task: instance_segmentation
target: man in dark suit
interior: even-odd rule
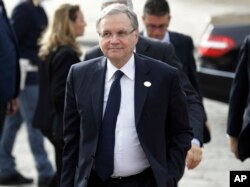
[[[141,34],[146,37],[154,38],[160,41],[173,44],[176,54],[183,66],[183,69],[188,78],[193,86],[199,94],[201,98],[202,96],[198,81],[196,70],[196,65],[194,57],[194,47],[193,42],[191,37],[186,35],[168,30],[171,18],[169,5],[166,0],[160,0],[156,1],[152,0],[147,0],[144,6],[142,19],[145,26],[145,30]],[[203,139],[204,143],[208,143],[211,138],[209,125],[207,121],[207,117],[205,114],[205,119],[203,123],[204,128],[203,135]],[[200,142],[193,140],[192,148],[197,154],[201,147]],[[187,167],[190,169],[194,169],[197,165],[193,167]],[[189,158],[189,153],[188,156]]]
[[[72,66],[67,79],[64,124],[64,138],[65,144],[63,154],[63,168],[61,180],[61,187],[75,186],[80,187],[103,187],[107,186],[126,187],[153,187],[157,186],[166,187],[174,187],[183,175],[185,164],[185,157],[192,138],[192,131],[189,125],[185,94],[182,90],[177,70],[169,65],[133,52],[138,39],[138,23],[136,15],[124,5],[113,4],[103,10],[97,22],[97,30],[99,34],[99,44],[105,56],[82,62]],[[112,111],[117,106],[116,110]]]
[[[6,112],[11,114],[17,110],[17,102],[15,98],[17,97],[19,90],[19,84],[20,74],[18,58],[18,51],[15,36],[11,27],[9,23],[3,1],[0,0],[0,23],[1,27],[0,28],[0,139],[1,137]]]
[[[187,158],[187,168],[191,169],[197,166],[200,162],[202,158],[202,151],[201,147],[203,143],[203,126],[204,116],[205,112],[198,94],[193,88],[183,70],[179,73],[181,73],[181,84],[187,96],[188,107],[189,117],[189,122],[193,129],[195,139],[191,141],[194,141],[198,142],[199,146],[193,145],[188,153]],[[157,40],[144,37],[139,35],[138,43],[136,45],[135,51],[138,53],[164,62],[181,70],[182,66],[180,60],[176,56],[172,45],[168,43],[160,42]],[[103,54],[99,46],[95,46],[86,52],[85,60],[87,60],[98,57],[103,55]],[[131,0],[102,0],[102,8],[114,3],[119,3],[124,4],[132,10],[133,9],[133,5]]]
[[[144,6],[142,19],[145,27],[145,30],[141,33],[143,36],[153,38],[167,43],[171,43],[174,47],[176,54],[183,66],[183,70],[188,77],[191,83],[198,93],[200,93],[199,85],[196,73],[196,65],[193,53],[194,51],[194,47],[192,39],[190,36],[167,30],[170,23],[171,18],[169,5],[167,1],[165,0],[153,1],[155,0],[147,0]]]
[[[249,94],[250,82],[250,34],[246,38],[244,43],[241,48],[239,62],[236,71],[236,73],[231,89],[229,105],[228,123],[227,132],[229,136],[230,148],[236,157],[242,161],[250,157],[250,146],[249,142],[250,132],[250,105],[249,98],[250,92]]]

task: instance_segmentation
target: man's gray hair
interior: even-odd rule
[[[125,5],[132,10],[133,10],[133,5],[132,0],[102,0],[101,9],[103,9],[108,6],[115,3],[124,4]]]
[[[112,15],[122,14],[126,14],[130,21],[133,28],[134,29],[138,30],[139,26],[137,16],[134,12],[125,5],[123,4],[117,4],[117,3],[108,6],[101,11],[101,13],[98,18],[96,24],[96,28],[99,33],[99,27],[101,20],[107,16]]]

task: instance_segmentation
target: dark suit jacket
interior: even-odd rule
[[[190,142],[192,138],[192,131],[188,123],[186,100],[180,85],[178,74],[177,70],[159,61],[135,54],[135,121],[139,140],[151,166],[158,186],[167,187],[167,183],[179,180],[184,172],[186,151],[190,148]],[[63,153],[63,168],[61,182],[61,187],[67,187],[71,186],[82,187],[87,187],[87,181],[94,163],[94,159],[96,151],[100,126],[101,124],[103,111],[103,98],[105,74],[106,70],[106,57],[100,57],[74,65],[72,66],[67,80],[66,93],[65,113],[64,120],[65,124],[64,133],[64,137],[65,145]],[[152,82],[152,86],[149,89],[142,84],[146,81]]]
[[[203,142],[203,123],[205,119],[205,115],[204,108],[202,104],[201,99],[197,92],[193,88],[184,72],[185,71],[180,71],[181,80],[181,84],[186,94],[187,103],[188,103],[189,122],[193,129],[194,137],[198,139],[202,146]],[[164,62],[179,69],[182,69],[182,64],[176,56],[173,47],[169,44],[164,43],[156,40],[147,38],[140,35],[138,42],[136,46],[136,52],[138,53]],[[95,46],[86,52],[85,59],[86,60],[92,59],[103,55],[103,54],[99,46]]]
[[[231,89],[229,105],[228,124],[227,133],[231,136],[238,138],[239,140],[238,146],[239,150],[239,157],[242,161],[248,157],[250,157],[250,142],[249,144],[250,138],[250,99],[249,101],[250,94],[250,90],[249,92],[250,86],[250,34],[245,40],[240,52],[240,56],[238,65],[236,71],[236,73]]]
[[[38,43],[38,39],[40,38],[41,34],[46,27],[48,23],[47,16],[43,7],[39,5],[40,6],[35,6],[32,0],[27,0],[19,3],[13,10],[11,18],[12,24],[13,27],[17,36],[18,44],[18,48],[20,53],[20,57],[22,58],[29,59],[32,64],[37,65],[41,62],[40,61],[38,55],[39,46]],[[33,85],[37,85],[38,83],[38,73],[36,72],[28,72],[27,75],[26,80],[26,84]]]
[[[19,90],[20,71],[19,66],[18,57],[19,59],[17,44],[16,40],[15,35],[10,25],[8,20],[3,2],[0,0],[0,10],[1,8],[0,15],[0,103],[6,103],[13,98],[17,97]]]
[[[169,35],[171,44],[173,44],[176,54],[176,55],[180,60],[182,64],[183,68],[183,70],[187,76],[190,82],[201,98],[203,96],[202,95],[197,75],[196,63],[194,57],[194,48],[193,41],[191,37],[180,33],[169,31]],[[205,123],[207,121],[207,117],[205,113],[203,141],[204,140],[205,144],[209,142],[211,138],[210,132]]]
[[[80,60],[76,54],[71,47],[65,46],[60,46],[56,51],[52,52],[48,57],[46,61],[42,62],[39,66],[39,95],[38,102],[34,118],[33,126],[40,129],[45,130],[52,130],[52,125],[53,117],[57,114],[62,114],[64,106],[65,92],[66,81],[67,75],[72,64],[79,62]]]
[[[23,2],[21,2],[14,8],[11,16],[12,24],[17,36],[19,49],[21,58],[25,58],[31,60],[32,62],[33,63],[37,65],[40,61],[38,56],[38,52],[39,48],[38,41],[43,31],[47,26],[48,22],[47,16],[43,7],[39,5],[38,7],[34,5],[32,0],[27,0]]]
[[[180,60],[183,66],[183,70],[189,79],[192,85],[196,90],[200,95],[200,89],[198,81],[198,79],[196,71],[196,65],[194,57],[194,47],[193,43],[192,38],[186,35],[180,33],[174,32],[169,32],[169,35],[171,44],[173,44],[175,51],[176,55]]]

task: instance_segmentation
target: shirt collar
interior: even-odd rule
[[[165,34],[162,40],[160,41],[170,43],[170,39],[169,32],[165,32]],[[149,37],[145,29],[143,32],[143,36],[145,37]]]
[[[170,39],[169,32],[165,32],[164,38],[160,41],[170,43]]]
[[[114,73],[118,70],[122,71],[129,79],[134,80],[135,76],[135,65],[134,54],[133,54],[126,64],[120,69],[116,68],[110,61],[111,60],[107,59],[107,75],[106,73],[107,81],[108,81],[113,77]]]

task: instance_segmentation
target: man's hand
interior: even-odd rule
[[[237,159],[239,159],[238,152],[238,138],[233,137],[229,136],[229,144],[231,152],[234,154]]]
[[[18,100],[17,99],[13,99],[8,103],[6,113],[7,115],[11,115],[15,113],[18,109],[19,103],[18,105]]]
[[[186,165],[188,169],[193,169],[198,166],[202,159],[202,148],[196,144],[192,143],[192,146],[188,152],[186,158]]]

